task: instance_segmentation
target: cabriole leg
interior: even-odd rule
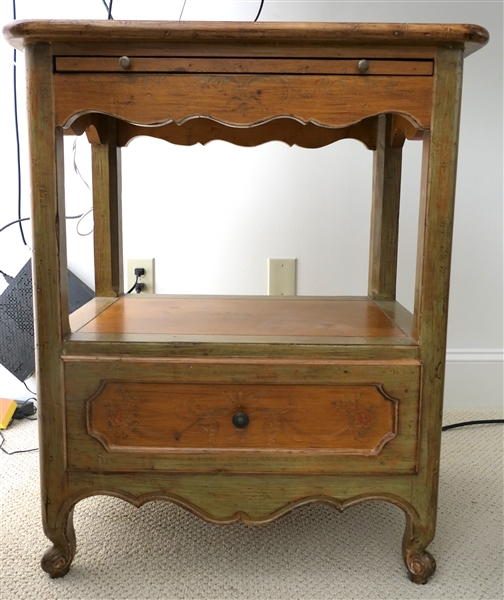
[[[46,572],[53,578],[63,577],[68,571],[75,555],[76,547],[75,533],[73,523],[73,507],[67,512],[62,512],[57,516],[52,527],[45,525],[44,529],[45,535],[52,541],[53,546],[46,551],[43,556],[41,562],[42,569]]]
[[[406,512],[406,526],[403,541],[403,558],[411,581],[418,584],[425,584],[433,574],[436,568],[436,563],[433,557],[426,549],[434,536],[430,532],[433,528],[423,525],[418,517],[413,517]]]

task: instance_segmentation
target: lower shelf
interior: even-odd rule
[[[382,306],[366,297],[341,297],[332,298],[310,297],[273,297],[157,296],[124,296],[118,299],[97,298],[71,317],[72,330],[71,341],[106,342],[213,342],[244,343],[378,345],[415,346],[415,342],[408,335],[408,318],[412,316],[396,303],[386,303]]]

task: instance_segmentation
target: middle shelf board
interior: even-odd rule
[[[208,341],[208,338],[217,338],[233,342],[352,344],[378,344],[415,345],[414,341],[390,317],[390,311],[385,312],[374,302],[366,297],[281,297],[259,296],[166,296],[156,295],[143,297],[134,295],[116,299],[95,299],[95,304],[81,309],[82,314],[73,318],[74,335],[93,334],[96,341],[103,339],[117,340],[154,341],[169,336],[171,340]]]

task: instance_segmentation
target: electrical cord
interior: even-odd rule
[[[26,218],[17,219],[11,222],[0,228],[0,233],[5,230],[9,227],[18,223],[31,220],[31,217],[24,217]],[[83,213],[79,215],[67,216],[64,218],[69,219],[79,219],[83,217],[91,211],[86,212],[88,213]]]
[[[261,0],[260,6],[257,14],[254,20],[254,22],[257,22],[260,15],[262,11],[264,3],[265,0]]]
[[[73,143],[73,167],[75,172],[80,178],[90,193],[92,192],[91,188],[81,173],[77,164],[77,136]],[[84,237],[89,235],[93,232],[94,226],[87,232],[83,234],[80,230],[80,226],[82,222],[89,214],[93,212],[94,208],[92,205],[88,210],[80,215],[76,227],[76,231],[79,236]]]
[[[504,423],[504,419],[490,419],[488,420],[476,420],[446,425],[442,427],[442,431],[445,431],[465,426],[481,424],[495,424]]]
[[[262,11],[264,3],[265,0],[261,0],[259,9],[254,21],[255,22],[257,21]],[[180,13],[179,20],[180,21],[181,21],[185,8],[187,0],[184,0],[182,8]],[[104,4],[105,4],[105,0],[102,0]]]
[[[21,217],[22,200],[21,174],[20,145],[17,99],[17,52],[14,48],[13,59],[13,93],[14,115],[14,119],[16,142],[17,168],[18,209],[18,223],[23,244],[27,247],[27,245],[22,224],[23,220]],[[13,19],[16,20],[16,0],[13,0]]]
[[[75,172],[80,178],[89,191],[91,192],[91,189],[88,183],[83,176],[78,167],[76,158],[77,150],[77,137],[74,141],[72,151],[73,149],[73,167]],[[73,219],[79,219],[76,228],[78,234],[82,236],[86,236],[92,233],[92,229],[90,232],[82,234],[79,230],[79,226],[81,222],[93,209],[93,207],[87,211],[83,213],[76,215],[66,216],[65,218],[70,220]],[[8,223],[0,228],[0,233],[10,227],[18,223],[31,220],[31,217],[27,217],[23,218],[19,218],[15,220]],[[20,163],[18,159],[18,170],[20,173]]]
[[[30,217],[24,217],[26,218],[17,219],[0,228],[0,233],[9,227],[18,223],[19,223],[30,220]]]
[[[89,210],[81,215],[78,222],[76,226],[76,231],[79,236],[84,237],[85,237],[93,233],[94,227],[89,231],[85,233],[82,233],[79,228],[80,225],[86,216],[93,212],[93,208],[92,206]]]
[[[14,279],[15,278],[7,274],[1,270],[0,269],[0,273],[4,278],[7,283],[8,284],[10,285]]]
[[[442,427],[442,431],[464,426],[479,424],[487,424],[504,423],[504,419],[491,419],[489,420],[478,420],[458,423],[449,425]],[[17,450],[10,452],[6,450],[3,446],[5,439],[2,433],[0,431],[0,450],[8,455],[38,451],[38,448]],[[38,420],[36,419],[32,419],[25,417],[23,417],[27,420]],[[25,401],[25,403],[29,400],[33,399],[29,399]],[[131,291],[135,288],[133,287]]]
[[[135,290],[138,284],[139,275],[137,275],[136,278],[135,282],[131,288],[127,291],[127,294],[129,294],[134,290]]]
[[[105,0],[102,0],[102,2],[107,10],[107,19],[109,20],[113,20],[112,13],[112,8],[113,0],[109,0],[109,2],[108,6]]]
[[[184,0],[184,1],[181,12],[180,11],[179,21],[181,21],[183,13],[184,13],[185,8],[187,0]]]
[[[22,382],[25,387],[28,391],[29,392],[35,396],[37,395],[35,391],[34,393],[28,386],[24,380],[23,382]]]
[[[26,453],[31,452],[38,451],[38,448],[28,449],[17,450],[10,452],[6,450],[3,446],[4,442],[6,441],[5,438],[1,432],[0,433],[0,439],[1,437],[0,446],[0,450],[4,453],[8,455],[12,455],[22,453]],[[29,419],[32,420],[37,420],[35,419]]]
[[[12,417],[13,420],[37,420],[37,418],[29,418],[36,414],[37,410],[36,406],[37,402],[36,398],[32,397],[27,399],[23,401],[15,401],[17,405],[14,413]]]
[[[35,397],[31,397],[21,402],[16,401],[17,406],[12,418],[14,420],[21,420],[36,421],[38,418],[31,418],[37,411],[37,406],[36,408],[37,401]],[[4,449],[3,445],[6,440],[2,433],[0,431],[0,450],[8,455],[38,451],[38,448],[17,450],[11,452]],[[26,388],[31,392],[25,382],[23,382]]]

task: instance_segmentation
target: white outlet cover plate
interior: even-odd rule
[[[278,259],[268,258],[268,295],[281,296],[296,296],[296,267],[297,259]]]
[[[134,273],[135,268],[145,268],[145,275],[139,278],[138,283],[145,283],[145,287],[141,294],[155,294],[154,259],[127,259],[127,273],[126,282],[127,280],[126,293],[135,283],[136,277]],[[131,294],[135,294],[134,290]]]

